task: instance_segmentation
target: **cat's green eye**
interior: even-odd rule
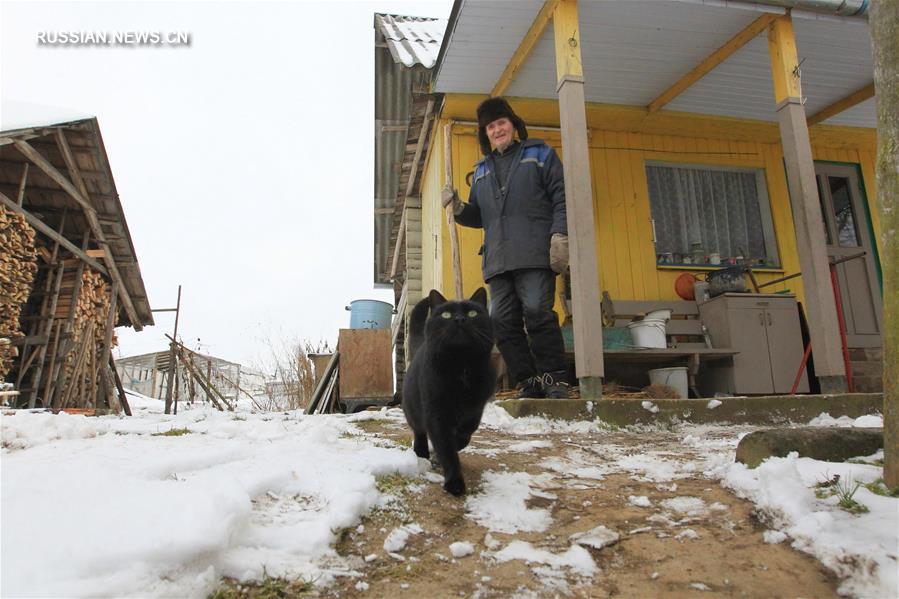
[[[445,319],[449,319],[453,317],[452,316],[450,312],[446,311],[443,311],[440,316]]]
[[[475,310],[470,310],[469,312],[468,310],[467,316],[473,318],[477,316],[478,314],[479,313]]]

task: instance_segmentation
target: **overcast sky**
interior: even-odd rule
[[[174,307],[178,284],[183,285],[179,336],[192,348],[250,366],[266,353],[269,343],[293,338],[336,341],[338,329],[348,327],[349,315],[343,308],[353,299],[371,298],[392,302],[392,292],[373,287],[373,16],[375,12],[448,18],[452,1],[204,2],[3,2],[0,6],[0,87],[3,129],[36,104],[69,114],[97,116],[152,308]],[[59,31],[106,32],[153,31],[190,33],[191,46],[39,46],[37,36]],[[117,329],[122,357],[165,349],[175,316],[165,313],[155,315],[157,325],[137,334],[126,328]]]

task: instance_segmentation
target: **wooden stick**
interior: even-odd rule
[[[318,402],[321,398],[321,396],[328,384],[328,380],[333,371],[337,367],[339,356],[339,352],[335,351],[330,358],[316,387],[304,412],[306,414],[313,414]]]
[[[23,172],[18,191],[17,198],[17,202],[19,206],[23,206],[24,197],[24,193],[26,186],[29,168],[29,163],[25,163]]]
[[[455,221],[452,202],[447,205],[445,210],[451,245],[453,270],[456,300],[463,300],[463,291],[460,250],[458,234]],[[453,184],[452,150],[452,124],[451,122],[444,125],[445,155],[445,166],[446,182],[451,185]]]
[[[45,408],[50,407],[49,401],[51,397],[51,393],[56,383],[56,360],[59,347],[63,324],[61,320],[57,322],[56,331],[54,338],[54,344],[51,355],[50,360],[47,383],[45,385],[42,403]]]
[[[118,391],[120,402],[127,416],[133,416],[127,399],[126,394],[112,356],[110,353],[109,360],[109,365],[112,372],[113,380]]]

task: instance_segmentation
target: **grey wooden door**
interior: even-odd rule
[[[861,195],[857,171],[853,166],[822,163],[815,163],[820,201],[825,223],[825,233],[829,258],[836,259],[847,257],[865,251],[865,257],[845,262],[837,266],[838,279],[849,347],[881,347],[882,304],[868,217]]]

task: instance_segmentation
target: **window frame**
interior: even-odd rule
[[[646,168],[651,167],[689,169],[754,174],[756,179],[757,198],[760,214],[767,258],[765,266],[753,265],[753,270],[782,270],[783,266],[776,231],[767,184],[767,169],[763,166],[758,167],[744,166],[714,165],[699,163],[667,161],[663,160],[644,160],[644,175],[646,184],[652,228],[652,240],[655,251],[657,242],[656,227],[656,220],[652,210],[652,199],[649,187],[649,178]],[[688,263],[674,264],[667,264],[658,262],[659,252],[654,251],[657,268],[692,269],[713,270],[729,266],[729,264],[722,263],[718,265],[708,263],[702,264]]]

